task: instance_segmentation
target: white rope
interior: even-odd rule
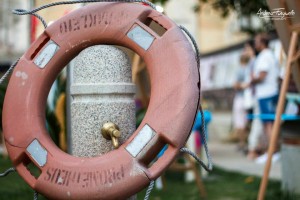
[[[1,78],[0,81],[0,85],[4,82],[13,70],[14,68],[17,64],[19,60],[19,59],[13,63],[10,67]]]
[[[106,2],[111,2],[130,3],[136,2],[139,3],[144,3],[156,10],[156,5],[146,0],[71,0],[69,1],[54,2],[52,3],[43,5],[39,7],[32,10],[18,9],[14,9],[12,12],[17,15],[33,15],[39,19],[42,23],[45,29],[47,26],[47,24],[46,21],[39,15],[35,13],[39,11],[50,7],[61,5],[75,4],[82,3],[87,3]]]
[[[153,189],[155,184],[155,182],[156,181],[152,180],[149,185],[146,192],[144,199],[144,200],[148,200]]]
[[[16,171],[15,168],[12,167],[8,169],[4,172],[2,173],[0,173],[0,177],[4,177],[11,173]]]

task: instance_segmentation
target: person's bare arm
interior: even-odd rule
[[[267,72],[263,71],[261,72],[260,72],[258,77],[254,78],[256,77],[252,77],[251,84],[255,84],[263,82],[267,75]]]
[[[249,83],[240,83],[238,82],[234,84],[233,87],[235,90],[243,90],[250,86]]]

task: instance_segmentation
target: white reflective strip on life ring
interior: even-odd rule
[[[127,151],[134,157],[136,157],[148,143],[153,137],[156,133],[155,132],[151,127],[146,124],[132,141],[130,142],[126,148]]]

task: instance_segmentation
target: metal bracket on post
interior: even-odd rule
[[[119,127],[115,124],[111,122],[106,122],[101,129],[101,133],[104,138],[108,140],[112,140],[112,143],[115,149],[117,149],[119,147],[119,143],[118,138],[120,138],[121,134]]]

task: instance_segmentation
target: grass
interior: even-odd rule
[[[229,172],[219,168],[214,168],[213,172],[204,180],[204,184],[206,188],[208,194],[206,199],[213,200],[256,200],[260,182],[261,179],[259,177],[249,176],[234,172]],[[199,195],[199,191],[194,183],[183,183],[183,178],[173,178],[181,175],[179,174],[171,173],[169,172],[166,176],[168,180],[167,181],[165,190],[160,191],[154,190],[151,196],[151,200],[196,200],[201,199]],[[268,185],[268,189],[266,195],[265,200],[299,200],[300,198],[299,196],[297,197],[290,194],[287,194],[281,191],[281,185],[280,181],[271,180]],[[140,193],[138,199],[143,199],[143,193]]]
[[[17,173],[12,173],[4,177],[0,178],[0,200],[28,200],[32,200],[33,198],[33,191]],[[8,158],[4,158],[0,156],[0,173],[4,172],[4,171],[9,168],[13,166]],[[41,199],[43,198],[38,198]]]
[[[214,170],[204,181],[205,186],[207,191],[209,200],[255,200],[256,198],[260,182],[260,177],[248,176],[239,173],[226,171],[219,168],[214,168]],[[166,179],[166,185],[165,189],[161,191],[154,189],[149,200],[197,200],[201,199],[195,183],[184,183],[182,173],[168,171],[165,175]],[[0,200],[33,200],[33,191],[20,177],[17,173],[13,173],[4,178],[0,178]],[[300,198],[292,195],[281,192],[281,183],[278,181],[269,181],[268,188],[265,200],[299,200]],[[2,172],[6,169],[12,166],[10,160],[6,158],[0,157],[0,172]],[[138,199],[140,200],[144,198],[145,190],[138,194]],[[44,199],[40,194],[39,200]]]

